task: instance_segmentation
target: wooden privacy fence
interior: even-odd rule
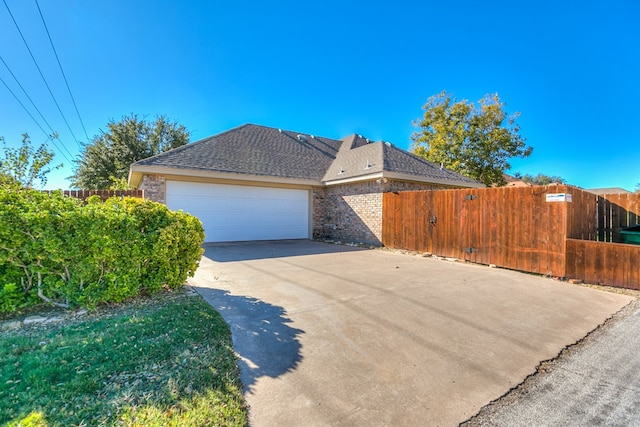
[[[620,230],[640,223],[640,193],[625,193],[621,194],[605,194],[597,196],[597,213],[598,241],[611,242],[621,242]]]
[[[626,260],[630,257],[640,262],[640,246],[625,245],[624,257],[611,255],[608,246],[595,250],[593,245],[581,251],[580,241],[593,241],[598,245],[612,245],[608,243],[594,241],[604,235],[599,224],[607,218],[611,225],[613,215],[605,216],[601,200],[612,201],[575,187],[563,185],[420,191],[385,193],[383,197],[383,229],[382,242],[385,246],[424,252],[529,272],[560,277],[569,277],[592,281],[590,270],[581,270],[579,265],[599,265],[606,261],[607,266],[604,273],[616,279],[607,283],[625,287],[640,288],[640,278],[621,272],[626,268],[634,268]],[[607,212],[618,212],[617,219],[626,211],[609,208]],[[636,218],[639,211],[635,210],[633,215],[626,214],[626,218]]]
[[[640,246],[636,245],[600,242],[571,239],[567,239],[566,246],[566,266],[565,277],[582,279],[586,282],[635,289],[640,289]]]
[[[111,197],[129,197],[144,198],[144,190],[62,190],[63,194],[66,196],[80,199],[85,200],[91,196],[96,195],[100,196],[103,201]],[[60,190],[43,190],[44,192],[49,193]]]

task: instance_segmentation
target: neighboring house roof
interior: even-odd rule
[[[622,188],[618,187],[612,187],[610,188],[602,188],[586,189],[586,191],[596,194],[632,194],[632,192]]]
[[[533,186],[533,184],[523,181],[511,175],[507,174],[503,174],[503,176],[506,182],[505,186],[508,187],[528,187]]]
[[[447,170],[388,143],[374,142],[355,134],[339,140],[251,124],[246,124],[233,129],[131,164],[129,182],[136,187],[144,173],[159,173],[237,179],[245,179],[250,176],[252,181],[295,182],[310,185],[327,185],[360,180],[385,177],[465,187],[479,187],[483,185],[471,179]]]

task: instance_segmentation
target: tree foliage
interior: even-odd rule
[[[563,184],[565,184],[566,180],[558,176],[551,175],[547,175],[540,173],[534,176],[529,174],[522,175],[517,172],[514,177],[524,182],[535,185]]]
[[[74,175],[70,178],[74,187],[86,189],[126,189],[127,181],[130,165],[137,161],[181,146],[188,143],[190,134],[183,125],[170,121],[164,116],[159,116],[155,121],[151,122],[141,119],[136,115],[124,116],[120,122],[110,121],[107,126],[108,130],[94,137],[90,143],[86,144],[76,160]]]
[[[62,164],[55,166],[50,165],[54,157],[54,153],[49,149],[45,142],[35,149],[29,136],[26,132],[22,137],[21,145],[17,148],[8,146],[4,138],[0,136],[0,141],[3,146],[3,154],[0,158],[0,185],[12,187],[32,188],[39,182],[40,187],[46,185],[47,181],[47,175],[54,170],[62,167]]]
[[[509,160],[514,157],[527,157],[532,153],[532,147],[526,145],[525,138],[519,134],[520,128],[516,122],[519,112],[509,116],[504,109],[505,104],[501,102],[497,94],[487,95],[478,101],[477,105],[466,100],[458,101],[451,95],[444,91],[437,95],[430,97],[423,108],[425,112],[423,118],[415,121],[414,126],[421,128],[412,135],[412,147],[415,154],[488,185],[496,184],[501,185],[505,184],[503,173],[510,168]]]

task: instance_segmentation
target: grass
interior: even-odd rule
[[[160,426],[247,426],[247,413],[228,327],[219,314],[197,296],[191,296],[178,292],[135,301],[118,306],[101,308],[81,318],[69,316],[66,321],[56,324],[28,327],[0,333],[0,426],[87,426],[91,425]]]

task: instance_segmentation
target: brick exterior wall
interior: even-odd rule
[[[330,239],[342,241],[375,245],[381,245],[382,233],[382,193],[390,191],[433,189],[438,187],[432,185],[390,180],[384,183],[374,180],[365,182],[332,186],[313,189],[313,239]]]
[[[166,191],[165,180],[164,176],[160,175],[143,175],[142,180],[138,188],[144,190],[144,195],[145,199],[146,199],[161,203],[166,203]]]

